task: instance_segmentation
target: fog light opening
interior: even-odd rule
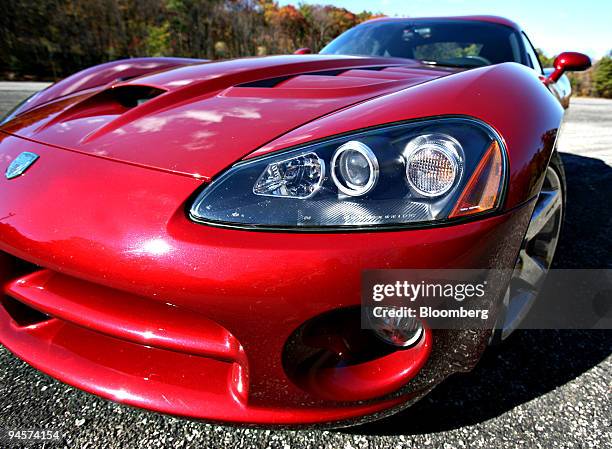
[[[336,402],[369,400],[383,397],[396,391],[417,375],[428,359],[432,345],[432,334],[429,329],[419,325],[414,330],[413,334],[408,335],[408,327],[404,328],[404,333],[398,336],[404,339],[396,342],[407,346],[393,345],[376,335],[369,329],[361,327],[362,310],[359,306],[327,312],[313,318],[298,328],[287,341],[283,354],[283,366],[288,376],[296,386],[317,398]],[[415,341],[411,345],[408,340]]]

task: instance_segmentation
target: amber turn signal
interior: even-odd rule
[[[501,182],[503,174],[503,163],[501,149],[496,140],[489,147],[486,152],[463,191],[456,205],[448,217],[451,218],[458,217],[481,213],[485,211],[493,209],[497,206],[501,189]]]

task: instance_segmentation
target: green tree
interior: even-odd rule
[[[607,56],[604,57],[598,62],[593,70],[593,82],[595,91],[597,95],[606,98],[612,98],[612,57]]]
[[[542,67],[546,68],[549,67],[553,67],[555,56],[549,57],[545,54],[543,50],[538,48],[536,51],[538,57],[542,66]]]
[[[161,26],[150,25],[147,28],[147,35],[145,41],[145,53],[151,56],[165,56],[171,53],[170,44],[169,22],[164,22]]]

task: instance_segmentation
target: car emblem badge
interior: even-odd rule
[[[36,154],[31,152],[22,152],[13,160],[6,170],[5,175],[6,179],[12,179],[22,175],[40,156]]]

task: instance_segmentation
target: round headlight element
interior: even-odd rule
[[[422,324],[419,319],[408,317],[387,317],[375,318],[371,315],[368,315],[371,328],[375,335],[386,343],[393,346],[406,348],[412,346],[418,342],[424,333],[424,329]]]
[[[458,141],[446,134],[429,134],[420,136],[410,141],[405,147],[406,165],[406,174],[409,185],[416,193],[426,197],[438,197],[448,192],[460,177],[463,169],[463,151]]]
[[[357,141],[350,141],[338,147],[331,161],[332,171],[332,178],[337,188],[343,193],[350,196],[360,196],[365,194],[371,190],[377,183],[379,174],[379,166],[377,158],[371,149],[364,143]]]

